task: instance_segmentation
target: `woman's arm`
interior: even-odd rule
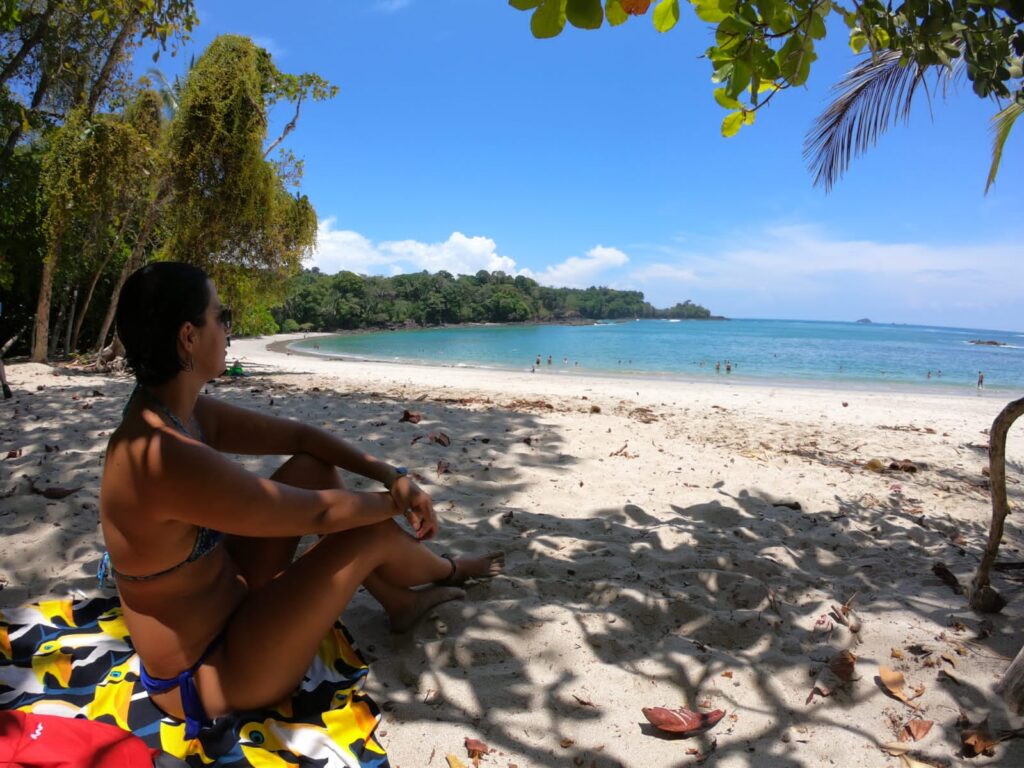
[[[293,455],[305,453],[326,463],[383,483],[389,490],[399,511],[407,516],[419,539],[431,539],[437,532],[438,524],[430,496],[407,476],[399,476],[394,467],[325,430],[303,423],[224,403],[213,398],[200,395],[196,405],[196,413],[210,446],[218,451],[247,455]]]
[[[179,520],[233,534],[260,537],[275,537],[310,534],[325,534],[385,521],[400,512],[389,493],[360,493],[341,489],[311,490],[301,489],[256,476],[207,446],[168,431],[149,439],[142,456],[134,460],[128,458],[130,451],[116,451],[107,462],[129,462],[137,466],[106,468],[116,477],[133,478],[112,491],[104,501],[136,509],[145,508],[154,519]]]
[[[248,455],[292,455],[306,453],[326,463],[389,485],[394,477],[393,467],[360,449],[351,443],[324,430],[301,422],[274,416],[222,402],[214,398],[201,395],[197,401],[195,411],[210,446],[221,452]]]

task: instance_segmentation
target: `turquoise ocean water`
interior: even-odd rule
[[[352,334],[303,340],[293,344],[294,349],[347,358],[508,369],[528,372],[541,356],[540,373],[579,374],[605,374],[706,380],[724,376],[737,381],[897,387],[974,390],[979,370],[984,372],[986,390],[1024,390],[1024,332],[900,325],[768,320],[689,321],[643,320],[578,326],[550,325],[508,325],[456,327]],[[1007,346],[971,345],[970,340],[997,340]],[[725,374],[726,360],[732,362],[732,373]]]

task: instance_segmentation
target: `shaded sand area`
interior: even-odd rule
[[[965,583],[973,574],[988,531],[987,428],[1006,400],[972,392],[959,396],[648,381],[333,361],[266,351],[267,340],[243,340],[230,349],[250,375],[209,387],[220,398],[324,426],[421,475],[443,521],[437,551],[474,554],[502,548],[509,554],[506,575],[470,586],[467,600],[437,607],[408,635],[390,636],[382,612],[362,593],[344,617],[372,664],[368,690],[385,709],[379,733],[394,766],[445,766],[446,753],[470,763],[462,740],[478,738],[495,750],[480,760],[482,766],[673,766],[696,765],[790,767],[903,765],[881,750],[913,716],[936,722],[913,755],[936,765],[1024,765],[1024,739],[999,743],[993,757],[961,758],[959,711],[975,723],[989,715],[993,728],[1017,727],[990,690],[1024,640],[1024,570],[997,572],[993,584],[1011,603],[1000,616],[980,617],[931,570],[940,561]],[[93,594],[100,543],[96,505],[104,445],[132,386],[127,380],[21,363],[7,368],[17,398],[0,404],[0,448],[21,454],[0,462],[0,524],[4,533],[0,601],[4,607],[77,588]],[[640,710],[651,705],[727,712],[715,728],[686,740],[660,736],[646,722]],[[828,659],[845,648],[858,655],[853,682],[806,702]],[[1010,503],[1019,509],[1024,495],[1024,428],[1016,426],[1008,445]],[[915,709],[885,694],[876,680],[881,664],[903,672]],[[1010,515],[1000,560],[1024,561],[1021,512]],[[918,472],[868,470],[870,459],[913,461]],[[849,600],[860,628],[855,634],[828,613]],[[269,474],[278,460],[241,459],[249,467]],[[59,500],[39,493],[53,487],[80,489]],[[398,421],[406,408],[422,415],[419,424]],[[444,432],[451,445],[414,437]]]

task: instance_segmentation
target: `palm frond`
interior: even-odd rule
[[[848,168],[852,158],[863,154],[891,124],[902,118],[904,122],[908,121],[915,92],[923,81],[927,70],[913,62],[901,64],[899,51],[883,51],[849,71],[832,90],[837,96],[817,120],[805,138],[803,154],[814,176],[814,186],[823,185],[828,192]]]
[[[992,161],[985,189],[985,195],[994,183],[998,172],[1005,143],[1015,122],[1024,112],[1024,104],[1019,100],[1015,100],[995,115],[992,122],[993,138]]]

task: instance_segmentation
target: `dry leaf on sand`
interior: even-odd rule
[[[419,423],[422,417],[420,413],[408,410],[404,410],[402,416],[399,420],[399,422],[409,422],[414,424]]]
[[[919,707],[911,702],[911,697],[908,697],[904,691],[905,682],[904,677],[900,672],[893,670],[885,666],[880,666],[878,680],[882,688],[893,697],[903,702],[916,710]]]
[[[641,709],[648,721],[660,730],[673,733],[690,733],[709,728],[713,726],[724,717],[725,711],[717,709],[707,713],[698,713],[685,708],[670,709],[662,707],[650,707]]]
[[[440,459],[437,463],[436,471],[438,476],[450,473],[451,471],[450,463],[444,459]]]
[[[481,758],[487,755],[491,750],[487,744],[479,740],[468,737],[465,737],[464,741],[467,752],[472,761],[474,766],[479,767]]]
[[[897,756],[902,755],[916,748],[906,743],[892,742],[882,744],[881,748],[891,756]]]
[[[918,719],[913,719],[906,723],[899,733],[899,742],[914,741],[918,741],[925,737],[934,725],[934,721]]]
[[[36,492],[41,494],[45,498],[55,500],[62,499],[76,492],[81,489],[81,487],[67,488],[56,486],[52,486]]]
[[[969,727],[961,732],[961,742],[965,756],[972,757],[982,754],[990,756],[994,753],[994,748],[999,740],[991,732],[989,728],[988,717],[975,727]]]
[[[452,754],[446,754],[446,760],[449,768],[467,768],[467,766],[456,756]]]
[[[902,768],[935,768],[934,764],[926,763],[912,758],[902,753],[899,757],[900,757]]]
[[[828,667],[842,682],[847,683],[853,679],[855,663],[858,656],[847,650],[842,650],[831,658],[828,663]]]

